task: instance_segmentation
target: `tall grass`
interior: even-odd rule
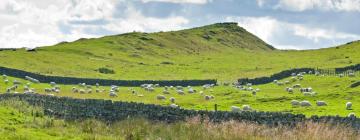
[[[24,120],[10,126],[5,123],[0,125],[0,137],[7,139],[83,139],[119,139],[140,140],[145,139],[154,140],[152,139],[161,140],[165,139],[180,140],[226,140],[253,139],[304,140],[334,140],[360,139],[360,134],[355,130],[349,127],[338,125],[337,126],[321,123],[306,122],[293,127],[281,126],[273,127],[247,122],[230,121],[219,123],[214,123],[207,120],[202,121],[197,117],[189,119],[183,122],[169,123],[155,121],[151,121],[141,118],[129,118],[118,122],[106,123],[98,120],[92,119],[72,121],[66,121],[36,114],[42,114],[42,107],[34,107],[15,99],[11,100],[0,101],[0,111],[6,108],[18,112],[19,120]],[[7,116],[0,116],[1,121]],[[13,120],[6,120],[10,122]]]

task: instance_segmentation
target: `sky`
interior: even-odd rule
[[[360,39],[360,0],[0,0],[0,48],[16,48],[25,47],[32,48],[41,46],[52,45],[64,41],[72,41],[82,38],[92,38],[135,31],[146,32],[171,31],[195,27],[222,22],[237,22],[239,26],[256,35],[266,42],[279,49],[312,49],[336,46],[341,44]]]

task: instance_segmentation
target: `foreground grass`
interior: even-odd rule
[[[326,124],[306,122],[295,127],[289,128],[285,126],[271,127],[245,122],[230,121],[221,123],[214,123],[206,121],[200,122],[198,118],[191,118],[184,122],[171,123],[155,122],[139,118],[133,118],[111,123],[106,123],[96,120],[91,119],[82,121],[65,122],[65,121],[44,116],[40,107],[36,107],[28,106],[28,104],[17,100],[8,100],[4,101],[0,101],[0,135],[1,139],[45,139],[102,139],[126,139],[130,140],[143,139],[163,139],[186,140],[190,139],[205,140],[224,140],[247,139],[274,139],[285,140],[289,139],[298,140],[318,140],[337,139],[341,140],[346,139],[359,139],[360,135],[354,130],[345,126],[331,126]]]
[[[350,77],[322,76],[306,75],[302,81],[297,81],[287,85],[279,86],[272,83],[255,86],[253,88],[259,88],[261,91],[254,96],[251,92],[237,89],[231,86],[215,86],[214,88],[205,90],[201,87],[193,87],[198,93],[193,94],[185,93],[185,95],[178,95],[175,90],[170,90],[170,94],[163,94],[163,87],[156,88],[154,92],[149,92],[137,87],[121,87],[117,97],[109,97],[109,91],[110,87],[100,87],[100,89],[105,89],[106,91],[102,93],[95,93],[95,86],[93,86],[92,93],[87,93],[83,94],[77,93],[72,93],[72,87],[80,88],[76,85],[61,85],[61,93],[52,93],[58,96],[62,96],[86,99],[105,99],[117,101],[127,101],[151,104],[157,104],[167,106],[171,104],[169,98],[174,96],[176,100],[175,103],[183,108],[199,110],[213,110],[216,103],[219,110],[225,110],[229,111],[231,106],[236,105],[234,106],[250,105],[254,110],[261,111],[270,111],[287,112],[297,114],[304,114],[308,117],[312,115],[335,115],[346,116],[350,113],[360,114],[360,87],[354,88],[350,88],[351,83],[358,81],[360,77]],[[317,94],[316,96],[305,96],[297,90],[295,90],[294,94],[290,94],[285,91],[285,88],[296,84],[300,84],[304,87],[312,87]],[[310,107],[294,107],[290,104],[291,100],[307,100],[311,102],[312,106]],[[0,91],[4,92],[8,87],[12,86],[11,81],[16,80],[20,81],[24,84],[29,81],[9,77],[10,83],[6,84],[0,80]],[[44,88],[50,88],[50,85],[45,83],[38,84],[31,84],[30,87],[36,89],[40,94],[44,94]],[[346,110],[345,107],[346,102],[353,102],[353,110]],[[316,101],[320,101],[326,101],[328,105],[320,107],[316,106]],[[215,96],[215,99],[208,101],[204,99],[204,95],[211,95]],[[167,99],[165,100],[160,100],[156,99],[156,95],[165,95]],[[23,84],[15,91],[22,93],[23,91]],[[137,94],[132,94],[130,89],[134,89]],[[199,94],[200,91],[204,91],[203,95]],[[283,79],[282,81],[290,80],[288,79]],[[185,87],[185,92],[188,90]]]

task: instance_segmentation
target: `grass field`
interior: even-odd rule
[[[130,33],[119,35],[110,36],[94,39],[83,39],[69,43],[63,43],[52,46],[38,48],[36,52],[28,52],[24,50],[10,51],[0,51],[0,65],[6,67],[14,68],[47,75],[55,75],[73,77],[86,77],[106,79],[154,80],[169,79],[218,79],[221,81],[233,80],[246,77],[252,77],[267,76],[285,69],[300,67],[311,67],[330,68],[351,65],[360,63],[360,42],[355,42],[340,46],[326,49],[299,51],[291,50],[276,50],[255,36],[235,24],[214,24],[207,26],[191,29],[169,32],[147,33]],[[105,74],[99,72],[99,68],[104,68],[115,71],[115,74]]]
[[[308,116],[313,115],[335,115],[346,116],[352,112],[360,115],[360,99],[359,95],[360,91],[360,87],[352,88],[349,87],[352,83],[359,80],[359,77],[350,77],[322,76],[306,75],[302,81],[299,80],[288,85],[280,86],[271,83],[252,87],[261,89],[255,96],[249,91],[243,91],[231,86],[215,86],[214,88],[205,90],[201,87],[192,87],[198,91],[198,93],[193,94],[185,93],[185,95],[180,95],[174,90],[170,90],[170,94],[162,94],[163,89],[162,87],[156,88],[154,92],[145,91],[145,90],[139,87],[121,87],[117,97],[110,97],[109,94],[110,87],[100,87],[100,89],[105,89],[106,91],[102,93],[95,93],[95,86],[93,86],[92,93],[87,93],[83,94],[77,93],[72,93],[72,87],[76,87],[79,88],[78,85],[61,85],[61,93],[53,93],[57,96],[63,96],[79,98],[106,99],[121,101],[130,101],[150,104],[171,105],[169,98],[174,96],[177,104],[186,109],[205,110],[214,110],[214,105],[218,103],[218,110],[230,110],[230,107],[234,105],[236,106],[249,105],[255,110],[260,111],[275,111],[288,112],[298,114],[304,114]],[[294,94],[290,94],[285,91],[285,88],[295,84],[300,84],[304,87],[312,87],[318,94],[315,96],[305,96],[297,90],[295,90]],[[294,107],[290,104],[291,100],[307,100],[312,103],[312,107]],[[51,88],[50,84],[33,84],[29,87],[36,88],[38,93],[44,93],[44,88]],[[4,82],[0,82],[0,91],[4,91],[13,84],[6,85]],[[353,103],[353,110],[346,110],[344,104],[349,101]],[[320,100],[320,101],[327,101],[328,106],[318,107],[315,102]],[[204,95],[212,95],[216,98],[208,101],[204,99]],[[165,100],[157,100],[156,95],[164,95],[168,98]],[[21,86],[15,91],[19,92],[23,92],[23,86]],[[134,89],[137,94],[133,95],[130,89]],[[24,83],[28,82],[21,79],[16,79]],[[199,91],[204,91],[203,95],[199,94]],[[9,78],[10,82],[16,78]],[[286,81],[290,79],[282,79]],[[186,87],[184,92],[187,92]],[[138,95],[144,95],[141,97]]]
[[[240,122],[230,121],[216,124],[206,121],[202,123],[196,118],[192,118],[184,122],[170,123],[154,122],[139,118],[132,118],[108,124],[97,120],[67,121],[47,117],[43,115],[42,108],[30,106],[27,103],[16,100],[4,100],[0,102],[0,136],[2,140],[12,139],[31,140],[46,140],[50,139],[54,140],[71,139],[87,139],[108,140],[117,139],[121,140],[152,139],[176,139],[180,140],[195,139],[220,140],[253,139],[264,139],[275,138],[281,140],[292,139],[297,140],[310,139],[308,140],[347,139],[358,139],[360,135],[352,129],[344,126],[330,126],[326,124],[320,124],[308,122],[290,129],[284,126],[275,127],[271,127],[245,122]]]

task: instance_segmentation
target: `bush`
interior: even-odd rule
[[[102,67],[103,68],[99,68],[98,70],[100,73],[107,74],[113,74],[116,72],[113,70],[108,68]]]

